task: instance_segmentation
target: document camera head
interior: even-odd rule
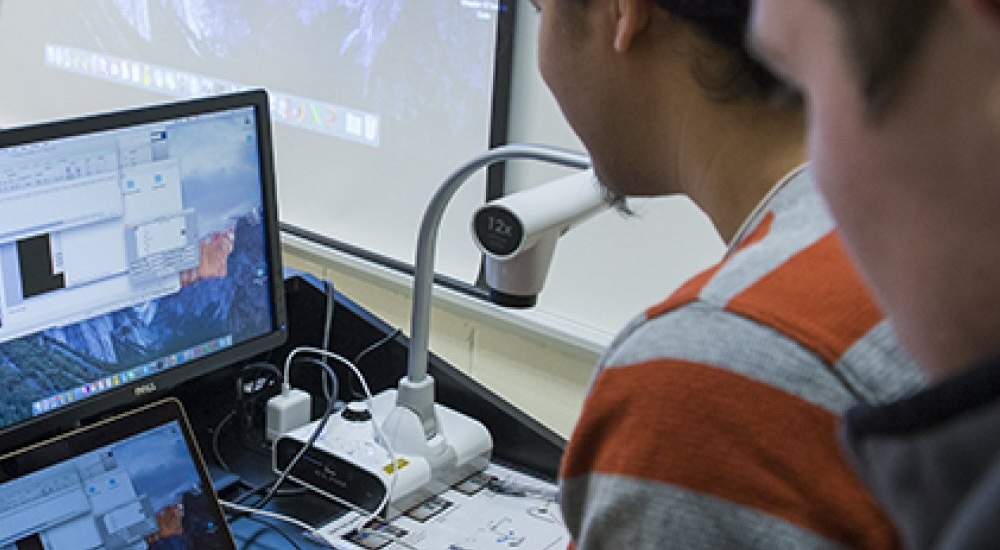
[[[485,277],[493,301],[501,305],[516,307],[533,307],[544,283],[558,238],[572,227],[608,207],[609,203],[592,170],[582,172],[488,202],[477,209],[472,218],[472,230],[475,242],[485,256]]]

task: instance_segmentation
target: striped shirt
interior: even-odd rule
[[[664,302],[649,309],[625,328],[602,359],[578,423],[566,449],[561,469],[561,509],[578,548],[889,548],[899,546],[896,533],[840,453],[836,433],[838,416],[858,402],[877,403],[911,392],[921,385],[920,371],[902,349],[850,263],[811,177],[803,172],[772,198],[748,237],[716,265],[687,282]]]

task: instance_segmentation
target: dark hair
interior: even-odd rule
[[[689,24],[716,45],[721,46],[727,57],[712,55],[694,65],[695,76],[700,84],[714,97],[721,100],[736,100],[747,97],[758,99],[771,99],[782,96],[787,90],[784,84],[750,54],[747,48],[745,38],[751,7],[750,0],[654,0],[658,6]]]
[[[944,4],[942,0],[825,0],[839,19],[846,41],[847,54],[860,81],[870,118],[878,118],[892,102],[918,49],[923,43],[938,13]]]

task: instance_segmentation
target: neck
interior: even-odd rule
[[[801,116],[796,112],[778,113],[769,107],[743,103],[734,105],[729,109],[716,109],[720,115],[713,123],[700,116],[700,133],[691,149],[682,151],[683,155],[678,161],[678,180],[683,190],[707,215],[724,241],[730,242],[742,224],[773,187],[806,158],[801,130]]]

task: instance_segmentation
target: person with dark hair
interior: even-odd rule
[[[898,543],[895,531],[838,450],[835,429],[839,414],[858,403],[879,403],[917,389],[923,381],[851,265],[805,163],[803,110],[777,78],[751,57],[743,45],[750,0],[532,0],[540,12],[538,67],[566,117],[590,154],[597,177],[614,197],[687,194],[707,215],[729,247],[723,258],[627,325],[603,357],[564,455],[560,473],[560,507],[577,548],[892,548]]]
[[[1000,548],[1000,313],[1000,181],[1000,2],[993,0],[756,0],[752,25],[753,48],[807,97],[809,149],[821,191],[841,226],[850,251],[900,334],[900,339],[933,383],[914,395],[876,407],[857,407],[846,414],[843,429],[845,444],[854,464],[898,527],[907,548]]]

